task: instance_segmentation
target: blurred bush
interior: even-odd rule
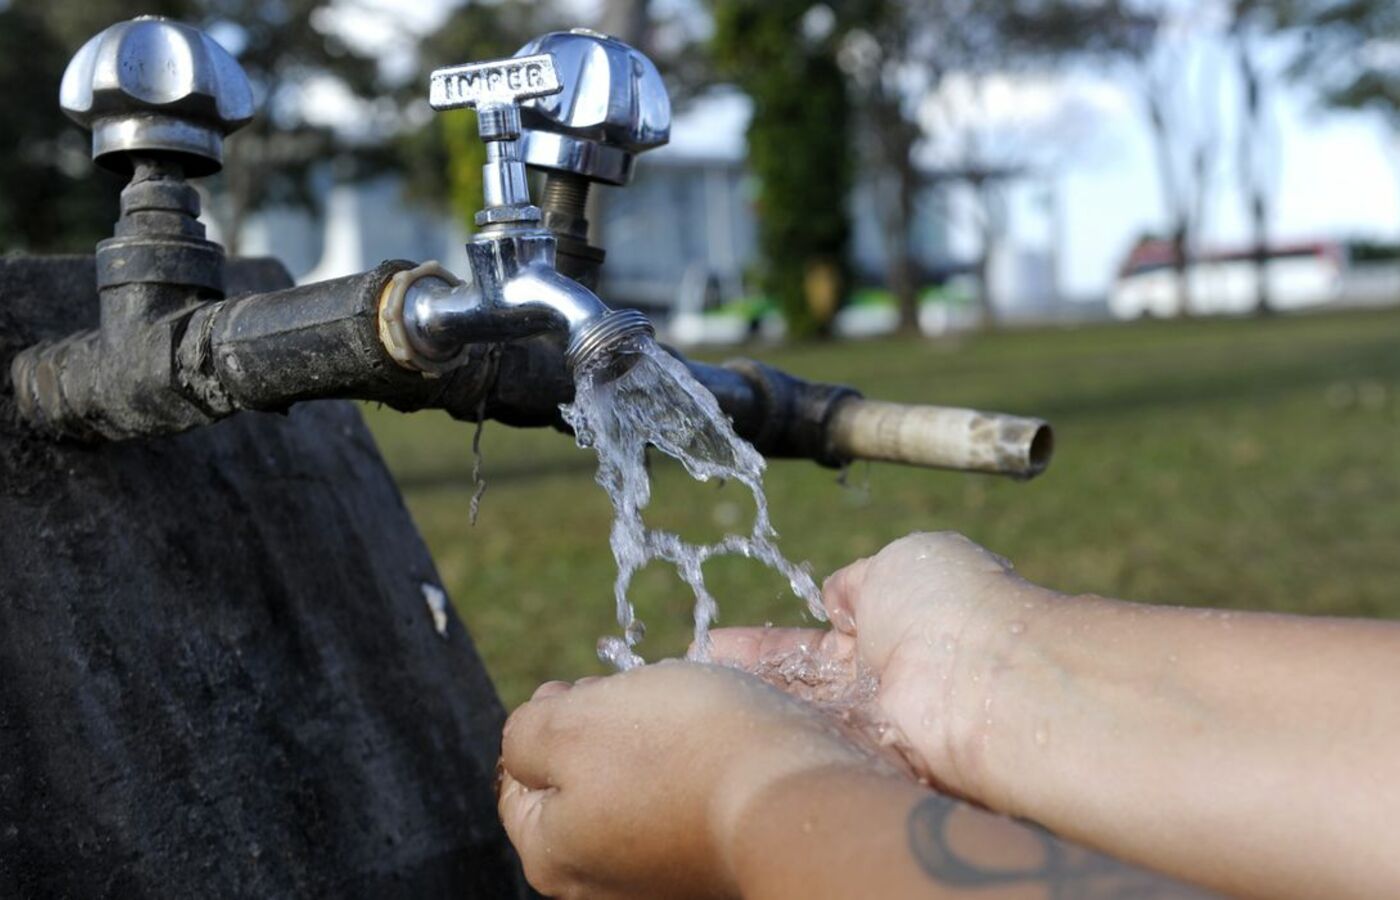
[[[801,336],[828,332],[839,298],[845,294],[847,247],[850,229],[846,201],[852,177],[852,144],[848,126],[851,118],[845,78],[836,61],[834,22],[813,21],[808,0],[719,0],[713,4],[715,27],[712,48],[718,74],[733,79],[753,100],[753,115],[747,134],[750,167],[758,183],[758,221],[763,291],[781,307],[791,331]]]

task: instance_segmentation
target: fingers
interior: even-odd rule
[[[549,865],[548,840],[544,825],[544,813],[547,799],[555,793],[552,789],[530,789],[507,772],[503,773],[498,798],[498,813],[509,838],[519,854],[528,880],[538,889],[544,891],[551,880],[548,872],[541,870]]]
[[[826,631],[813,629],[754,627],[716,629],[710,633],[712,662],[748,670],[754,669],[763,661],[788,655],[803,647],[816,648]]]
[[[756,675],[784,689],[797,686],[795,682],[790,685],[782,679],[775,681],[770,677],[791,661],[808,658],[848,662],[855,657],[857,651],[855,637],[832,630],[766,627],[719,629],[712,633],[712,659],[716,664],[731,666]]]
[[[846,634],[855,634],[872,599],[879,600],[882,593],[897,607],[914,586],[933,587],[964,594],[987,583],[988,577],[1014,574],[1011,564],[1005,559],[992,553],[959,533],[950,532],[914,533],[889,544],[873,557],[859,560],[832,574],[823,585],[823,602],[833,627]],[[937,596],[939,591],[928,591],[927,596]]]
[[[530,699],[534,701],[561,694],[570,690],[574,686],[564,681],[555,680],[542,683],[535,691]]]
[[[554,786],[549,763],[558,735],[556,719],[561,697],[570,689],[567,684],[560,682],[549,682],[537,689],[535,698],[516,709],[506,721],[502,739],[502,764],[507,774],[528,788],[539,789]]]
[[[823,584],[823,602],[833,629],[853,636],[856,632],[856,607],[859,601],[870,564],[871,558],[864,558],[850,564],[829,576]]]
[[[945,568],[960,568],[974,574],[1000,574],[1011,571],[1013,567],[1008,560],[990,551],[958,532],[943,531],[913,533],[890,544],[877,555],[877,559],[891,557],[907,563],[912,562],[928,563]]]

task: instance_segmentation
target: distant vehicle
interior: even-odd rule
[[[1332,306],[1373,306],[1400,303],[1400,245],[1336,241],[1321,241],[1272,246],[1267,251],[1266,274],[1272,311],[1289,312]],[[1109,298],[1109,310],[1118,319],[1177,317],[1181,311],[1172,245],[1166,240],[1144,240],[1135,247],[1121,268]],[[1186,267],[1190,285],[1190,315],[1245,315],[1255,312],[1257,300],[1255,255],[1252,249],[1202,252]]]

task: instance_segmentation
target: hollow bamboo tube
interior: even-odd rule
[[[1053,450],[1053,433],[1046,421],[962,408],[900,404],[855,398],[842,402],[831,414],[827,437],[833,449],[843,458],[886,461],[918,466],[1009,475],[1023,480],[1037,476],[1048,466]]]

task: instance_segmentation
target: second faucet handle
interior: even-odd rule
[[[539,209],[531,205],[524,164],[521,160],[518,141],[521,135],[520,102],[557,93],[562,89],[552,54],[542,54],[441,68],[431,73],[429,103],[436,110],[473,108],[477,110],[479,135],[486,144],[487,161],[483,169],[483,192],[485,207],[475,216],[478,226],[536,223],[541,219]]]

